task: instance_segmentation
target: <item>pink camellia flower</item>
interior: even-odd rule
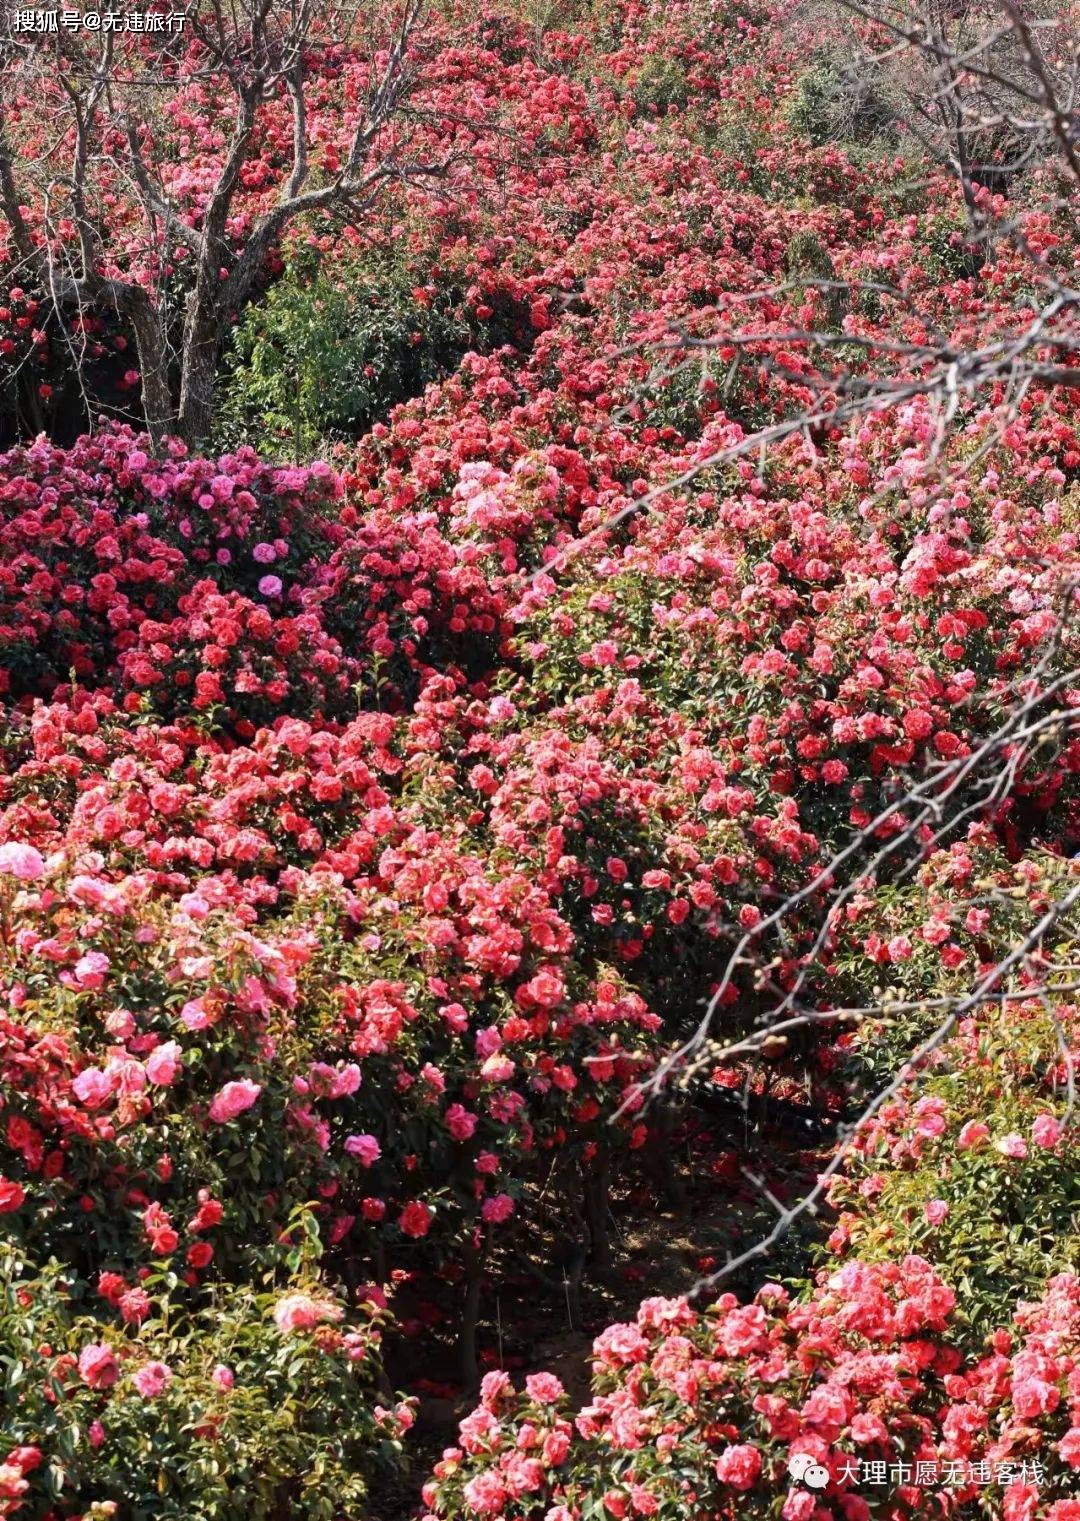
[[[132,1380],[140,1395],[146,1398],[155,1398],[165,1391],[173,1376],[171,1368],[165,1363],[160,1361],[151,1361],[138,1370],[134,1375]]]
[[[127,1290],[120,1296],[118,1307],[124,1321],[130,1324],[140,1324],[150,1313],[152,1306],[149,1297],[141,1287],[135,1287]]]
[[[930,1225],[936,1226],[942,1223],[949,1213],[950,1207],[946,1201],[939,1199],[935,1199],[927,1202],[924,1208],[925,1217]]]
[[[540,1404],[555,1404],[564,1393],[564,1389],[559,1379],[553,1374],[543,1372],[526,1376],[525,1384],[526,1392],[529,1398]]]
[[[414,1239],[425,1237],[430,1228],[433,1216],[429,1207],[420,1201],[414,1200],[405,1206],[398,1219],[398,1225],[404,1234]]]
[[[349,1135],[344,1141],[344,1150],[351,1156],[358,1158],[364,1167],[370,1167],[381,1157],[381,1148],[377,1139],[369,1134]]]
[[[474,1477],[464,1486],[463,1497],[469,1509],[481,1515],[495,1514],[502,1510],[506,1499],[506,1490],[502,1479],[499,1474],[491,1470],[485,1470]]]
[[[262,1092],[261,1085],[247,1079],[242,1079],[226,1083],[215,1096],[209,1109],[209,1118],[216,1123],[227,1123],[254,1105]]]
[[[99,1420],[95,1420],[90,1425],[88,1429],[88,1434],[91,1447],[96,1450],[103,1446],[106,1439],[106,1435],[104,1427]]]
[[[279,577],[272,575],[268,575],[261,578],[258,583],[258,589],[261,595],[268,598],[275,598],[281,595],[282,589],[282,583]]]
[[[93,1110],[99,1108],[107,1102],[113,1091],[113,1080],[104,1072],[96,1068],[86,1068],[72,1082],[72,1089],[79,1101],[88,1109]]]
[[[1047,1112],[1038,1115],[1032,1127],[1032,1139],[1036,1145],[1043,1149],[1053,1149],[1059,1141],[1063,1131],[1063,1127],[1056,1117]]]
[[[995,1149],[1001,1154],[1011,1159],[1020,1160],[1026,1158],[1028,1151],[1027,1145],[1022,1136],[1014,1132],[1006,1135],[995,1142]]]
[[[223,1364],[217,1364],[211,1373],[211,1380],[217,1387],[223,1391],[231,1390],[235,1383],[235,1374],[231,1368]]]
[[[284,1335],[310,1329],[322,1322],[336,1322],[343,1318],[343,1310],[341,1306],[332,1302],[318,1300],[305,1293],[295,1293],[282,1298],[274,1308],[273,1317],[278,1330]]]
[[[10,841],[0,846],[0,874],[11,876],[22,881],[31,881],[39,879],[45,873],[45,861],[39,851],[31,845]]]
[[[548,1432],[543,1441],[542,1448],[543,1460],[550,1466],[559,1466],[566,1458],[570,1448],[570,1434],[567,1430],[556,1429]]]
[[[78,1370],[83,1382],[93,1389],[107,1389],[117,1382],[120,1370],[113,1349],[107,1343],[89,1343],[82,1351],[78,1360]]]
[[[148,1080],[153,1084],[160,1086],[169,1086],[175,1079],[181,1067],[181,1048],[176,1041],[167,1041],[157,1046],[146,1059],[145,1068]]]
[[[717,1461],[715,1467],[716,1476],[722,1482],[737,1490],[742,1491],[751,1488],[761,1472],[762,1466],[761,1454],[757,1448],[749,1444],[740,1444],[727,1447]]]
[[[503,1193],[499,1193],[484,1200],[481,1211],[483,1220],[487,1223],[503,1223],[514,1211],[514,1202],[510,1195]]]
[[[491,1370],[482,1377],[480,1388],[480,1404],[488,1409],[495,1410],[500,1401],[513,1394],[513,1384],[509,1375],[503,1370]]]
[[[916,1123],[915,1128],[918,1135],[928,1138],[933,1138],[944,1133],[946,1126],[946,1106],[943,1100],[932,1096],[918,1100],[912,1111],[912,1116]]]
[[[119,1040],[125,1041],[131,1038],[135,1031],[135,1018],[129,1010],[118,1009],[112,1011],[106,1016],[105,1025],[110,1035]]]
[[[989,1141],[990,1133],[988,1126],[981,1122],[967,1121],[957,1136],[957,1145],[959,1149],[979,1149]]]
[[[272,564],[277,558],[277,552],[272,544],[264,541],[255,544],[252,551],[253,557],[258,564]]]

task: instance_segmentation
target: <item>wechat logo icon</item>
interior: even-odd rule
[[[830,1480],[828,1470],[807,1453],[797,1453],[790,1458],[788,1464],[789,1475],[797,1482],[801,1482],[811,1489],[816,1490],[824,1489]]]

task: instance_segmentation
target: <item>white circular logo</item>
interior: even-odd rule
[[[804,1483],[807,1487],[817,1490],[824,1489],[829,1481],[829,1471],[808,1453],[798,1453],[791,1456],[788,1463],[788,1474],[798,1482]]]

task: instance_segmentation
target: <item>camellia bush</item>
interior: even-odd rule
[[[431,1518],[479,1516],[575,1521],[590,1517],[779,1516],[785,1521],[843,1521],[951,1514],[1066,1521],[1078,1514],[1075,1476],[1080,1467],[1080,1390],[1077,1383],[1080,1289],[1071,1221],[1076,1167],[1066,1074],[1075,1056],[1075,1007],[1048,1009],[1037,999],[981,1011],[933,1054],[926,1081],[912,1082],[858,1134],[850,1161],[830,1189],[840,1213],[821,1267],[798,1293],[767,1283],[749,1303],[727,1293],[700,1311],[681,1299],[647,1299],[632,1323],[611,1325],[593,1344],[591,1401],[575,1413],[552,1374],[530,1373],[520,1391],[504,1373],[487,1374],[480,1406],[466,1418],[423,1492]]]

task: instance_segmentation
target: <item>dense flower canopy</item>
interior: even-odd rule
[[[471,158],[452,195],[397,185],[369,228],[305,221],[267,258],[266,284],[311,248],[345,269],[359,245],[406,252],[418,313],[451,286],[476,344],[354,442],[301,465],[241,443],[205,458],[111,420],[63,448],[42,433],[0,456],[0,1287],[0,1348],[8,1380],[0,1468],[2,1516],[360,1517],[372,1478],[399,1455],[415,1416],[382,1367],[397,1283],[424,1271],[476,1292],[502,1243],[527,1239],[544,1196],[601,1256],[611,1181],[650,1178],[671,1134],[639,1086],[693,1029],[713,992],[723,1042],[754,1031],[768,987],[802,987],[821,1016],[888,986],[912,1004],[972,987],[1076,874],[1080,733],[1011,749],[1007,788],[989,788],[975,761],[1013,702],[1080,704],[1070,623],[1080,521],[1078,393],[1032,386],[1006,418],[1003,387],[962,399],[945,440],[927,395],[842,426],[794,429],[766,452],[741,445],[814,401],[805,346],[770,367],[727,342],[740,301],[756,342],[825,322],[852,341],[893,331],[970,343],[1027,309],[1033,258],[1071,260],[1058,220],[1020,200],[1025,249],[972,272],[959,189],[899,155],[810,142],[794,125],[799,76],[788,11],[702,0],[652,10],[624,1],[539,27],[494,5],[434,19],[422,132]],[[800,1521],[981,1513],[1023,1521],[1077,1521],[1069,1477],[1080,1465],[1080,1308],[1066,1086],[1075,1012],[1021,986],[1015,1004],[976,1010],[863,1130],[832,1185],[829,1253],[799,1289],[772,1283],[705,1308],[655,1297],[595,1342],[593,1399],[574,1416],[554,1374],[493,1375],[423,1493],[429,1516],[516,1521],[758,1516]],[[767,1082],[794,1102],[835,1116],[904,1045],[893,1028],[862,1036],[824,1017],[770,1054]],[[146,141],[195,237],[226,142],[214,93],[185,62]],[[43,292],[21,286],[15,249],[0,242],[0,380],[34,384],[46,414],[70,357]],[[341,160],[344,110],[368,64],[325,46],[311,57],[322,173]],[[230,237],[237,244],[280,189],[284,99],[267,104]],[[932,774],[971,779],[961,828],[944,841],[890,808],[907,783]],[[108,183],[107,256],[126,277],[184,282],[141,238],[127,183]],[[826,865],[859,831],[903,847],[831,916]],[[798,906],[761,954],[720,983],[730,951],[792,893]],[[126,355],[130,339],[114,312],[84,314],[94,356]],[[650,346],[707,321],[713,344],[666,369]],[[1014,1463],[992,1487],[945,1482],[944,1464]],[[718,1061],[712,1088],[763,1087],[761,1062]],[[845,1467],[853,1457],[900,1469],[881,1491],[858,1489]],[[848,308],[830,312],[814,266],[849,284]],[[800,1454],[827,1471],[821,1493],[788,1476]],[[999,1256],[986,1255],[985,1219],[1017,1227]]]

